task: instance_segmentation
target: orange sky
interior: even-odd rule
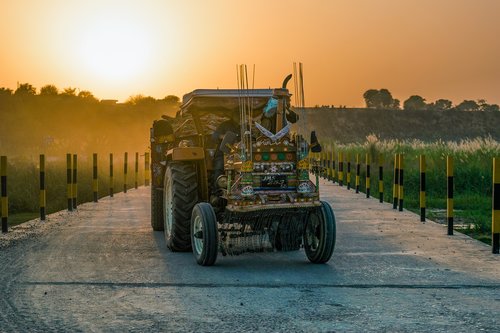
[[[458,103],[465,99],[485,99],[490,103],[500,103],[500,0],[269,0],[213,0],[209,1],[177,0],[106,1],[102,0],[0,0],[0,87],[16,88],[16,82],[28,82],[39,88],[47,83],[62,88],[69,86],[92,91],[97,98],[126,100],[130,95],[142,93],[159,99],[171,93],[179,96],[196,88],[234,88],[236,84],[236,64],[256,65],[256,87],[279,86],[286,75],[292,71],[292,62],[304,62],[306,104],[363,106],[362,93],[371,88],[388,88],[401,102],[413,94],[418,94],[430,101],[440,98],[446,98]]]

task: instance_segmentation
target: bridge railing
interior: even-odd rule
[[[131,162],[133,167],[129,168],[128,152],[116,158],[112,152],[107,156],[99,155],[95,153],[90,156],[85,156],[69,153],[64,156],[48,156],[41,154],[37,160],[22,158],[14,158],[10,159],[6,156],[0,156],[0,214],[3,233],[7,233],[10,225],[15,224],[39,217],[41,221],[45,221],[48,213],[64,210],[72,211],[76,210],[79,204],[87,202],[98,202],[99,198],[106,196],[112,197],[121,188],[125,193],[130,189],[136,189],[141,186],[150,184],[150,152],[140,154],[136,152]]]
[[[456,165],[455,157],[451,155],[427,158],[422,154],[416,156],[402,153],[395,153],[391,157],[379,152],[368,151],[363,154],[356,150],[339,148],[332,144],[322,144],[325,150],[321,153],[313,154],[312,158],[317,159],[320,166],[319,176],[349,190],[351,186],[351,163],[356,164],[354,188],[357,193],[364,192],[367,198],[371,197],[370,189],[377,189],[378,198],[380,202],[391,202],[394,209],[401,211],[406,207],[420,214],[420,221],[425,223],[429,209],[429,202],[433,206],[430,213],[432,219],[443,219],[447,226],[448,235],[453,235],[453,231],[456,227],[455,213],[460,212],[460,221],[468,219],[478,227],[478,218],[474,212],[468,212],[462,206],[458,210],[454,203],[458,195],[461,206],[468,201],[467,194],[475,190],[473,200],[481,199],[481,203],[477,204],[478,208],[491,206],[491,238],[492,252],[498,255],[500,244],[500,158],[496,157],[489,161],[493,164],[492,172],[486,171],[487,177],[480,175],[475,170],[476,175],[457,171],[467,168],[466,161],[461,161]],[[378,167],[378,177],[371,177],[372,167]],[[346,163],[348,167],[347,176],[343,171],[343,167]],[[457,182],[456,172],[461,175]],[[378,161],[378,165],[374,165],[373,161]],[[476,177],[473,182],[469,177]],[[484,204],[488,199],[491,204]]]

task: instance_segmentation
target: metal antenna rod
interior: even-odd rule
[[[243,138],[244,132],[244,121],[243,123],[244,115],[242,102],[241,89],[242,89],[241,84],[241,65],[236,65],[237,79],[238,91],[238,95],[240,118],[240,138]]]

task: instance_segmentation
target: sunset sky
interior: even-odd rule
[[[260,87],[279,86],[286,75],[291,72],[293,62],[304,62],[305,105],[332,105],[363,106],[362,94],[369,88],[386,88],[402,101],[414,94],[422,95],[429,102],[443,97],[458,103],[465,99],[485,99],[490,103],[500,103],[500,0],[329,0],[213,0],[209,1],[181,0],[143,0],[129,1],[79,0],[0,0],[0,87],[16,88],[17,82],[28,82],[38,88],[46,84],[53,84],[60,88],[73,87],[91,91],[97,98],[125,100],[131,95],[140,94],[160,98],[172,94],[180,96],[196,88],[234,88],[236,84],[236,64],[256,65],[255,86]]]

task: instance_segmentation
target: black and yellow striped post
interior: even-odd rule
[[[114,172],[113,159],[113,155],[111,152],[109,155],[109,185],[109,193],[110,197],[113,197],[114,193]]]
[[[127,193],[127,181],[128,163],[128,152],[125,152],[124,155],[124,179],[123,192],[126,193]]]
[[[339,186],[343,186],[343,152],[339,151],[338,156],[339,169],[338,172],[338,180]]]
[[[326,181],[328,178],[328,150],[326,145],[325,144],[323,151],[324,166],[323,171],[323,177]]]
[[[452,156],[447,156],[446,170],[447,174],[447,215],[448,231],[448,235],[453,235],[454,218],[453,195],[454,180],[453,173],[454,165]]]
[[[73,209],[76,210],[77,208],[78,185],[77,180],[77,169],[78,161],[77,156],[75,153],[73,156],[73,164],[72,168],[73,172],[72,187],[72,201]]]
[[[367,152],[365,156],[366,166],[366,198],[369,198],[370,196],[370,188],[371,184],[370,175],[370,154],[368,153]]]
[[[394,170],[393,189],[393,209],[397,209],[398,205],[399,184],[399,154],[395,154],[394,157]]]
[[[144,172],[145,182],[145,186],[149,186],[150,184],[150,157],[149,152],[146,152],[145,155],[145,167]]]
[[[93,200],[94,202],[98,202],[98,168],[97,153],[94,153],[93,156],[93,180],[92,184],[93,192]]]
[[[419,163],[420,165],[420,221],[425,223],[426,219],[426,164],[425,155],[420,155]]]
[[[1,189],[0,193],[1,197],[1,215],[2,233],[8,233],[8,206],[7,183],[7,156],[0,156],[0,177]]]
[[[351,157],[349,152],[345,155],[347,155],[347,180],[346,178],[347,185],[347,189],[350,190],[351,186]]]
[[[499,254],[500,246],[500,158],[493,158],[493,179],[492,202],[492,254]]]
[[[356,193],[359,193],[360,181],[360,166],[361,168],[360,161],[360,154],[356,154],[356,170],[355,185]]]
[[[324,179],[327,180],[328,180],[328,176],[329,172],[328,168],[329,158],[329,154],[328,149],[325,149],[324,156]]]
[[[324,153],[324,151],[322,151],[318,153],[319,157],[319,167],[320,165],[319,172],[319,177],[322,178],[323,176],[324,159],[323,157]],[[323,144],[322,147],[324,147]]]
[[[333,145],[332,147],[331,153],[332,159],[332,180],[335,184],[336,170],[336,164],[335,153],[335,149]]]
[[[403,211],[404,187],[404,154],[399,154],[398,162],[399,170],[399,189],[398,193],[399,205],[399,211]]]
[[[329,150],[328,148],[326,152],[327,156],[327,178],[330,182],[332,180],[331,175],[331,155]]]
[[[383,174],[383,170],[384,158],[383,154],[379,154],[378,158],[379,170],[379,180],[378,184],[379,194],[379,202],[382,203],[384,202],[384,189]]]
[[[72,156],[71,154],[67,154],[67,195],[68,211],[72,211],[73,210],[72,193]]]
[[[41,154],[40,154],[39,161],[39,168],[40,172],[39,177],[40,182],[39,183],[40,193],[39,197],[40,215],[40,220],[45,222],[46,218],[46,198],[45,177],[45,155]]]
[[[134,185],[135,189],[138,189],[138,182],[139,164],[139,154],[137,151],[135,154],[135,170],[134,168],[135,174]]]

